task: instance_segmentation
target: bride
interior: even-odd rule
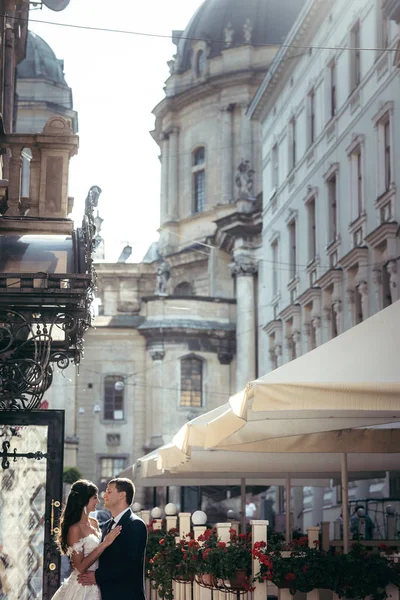
[[[100,590],[97,585],[83,586],[78,581],[78,575],[88,570],[96,570],[98,559],[105,549],[112,544],[121,531],[121,527],[117,526],[106,535],[103,541],[100,540],[102,536],[97,520],[89,516],[90,511],[94,511],[99,500],[98,495],[98,488],[92,483],[86,480],[79,480],[73,484],[60,520],[60,529],[58,544],[62,553],[70,557],[73,564],[74,569],[69,578],[65,580],[53,597],[53,600],[101,600]]]

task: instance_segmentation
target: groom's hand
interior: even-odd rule
[[[82,585],[86,586],[89,585],[95,585],[96,583],[95,575],[94,571],[89,571],[78,575],[78,582]]]

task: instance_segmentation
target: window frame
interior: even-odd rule
[[[206,200],[207,196],[206,191],[206,160],[207,154],[205,145],[200,145],[195,148],[192,153],[192,210],[193,214],[200,214],[206,211]],[[203,160],[200,162],[196,162],[196,156],[202,149],[204,153]],[[202,184],[203,192],[202,199],[198,192],[199,190],[198,183],[202,178]]]
[[[104,375],[103,380],[103,384],[102,388],[103,392],[103,403],[102,420],[109,423],[115,423],[117,424],[126,422],[125,399],[125,390],[126,386],[125,381],[126,378],[125,375],[115,373],[111,374]],[[117,419],[115,418],[110,418],[106,416],[106,390],[107,380],[112,378],[115,380],[113,386],[118,381],[122,381],[124,384],[124,389],[119,392],[113,388],[113,413],[117,412],[116,411],[115,406],[115,395],[118,394],[122,395],[122,417]]]
[[[206,361],[200,356],[196,354],[191,354],[180,357],[178,366],[179,368],[179,383],[178,408],[186,410],[202,410],[205,406],[205,367]],[[182,366],[185,361],[191,361],[196,362],[201,365],[200,376],[200,389],[193,389],[193,381],[192,379],[190,389],[184,389],[182,384],[184,375],[185,375],[182,371]],[[195,394],[200,392],[200,404],[187,403],[182,404],[182,394],[189,391],[191,396],[194,391]],[[193,373],[191,373],[190,377],[193,377]]]
[[[289,161],[289,174],[295,169],[297,162],[297,151],[296,128],[296,118],[294,114],[289,121],[289,137],[288,141]]]
[[[122,471],[126,468],[128,460],[128,455],[124,454],[109,455],[105,454],[101,454],[97,456],[98,474],[98,482],[100,486],[102,486],[115,477]],[[102,461],[106,461],[104,460],[109,460],[113,462],[119,460],[123,461],[123,467],[120,469],[113,471],[113,475],[107,476],[109,475],[102,475]]]
[[[317,227],[316,204],[316,199],[315,194],[308,199],[306,204],[307,214],[307,223],[308,245],[308,262],[310,263],[315,261],[317,257]]]
[[[338,200],[337,202],[338,194],[338,171],[336,170],[332,173],[330,173],[326,180],[327,191],[328,211],[328,244],[336,241],[338,236]],[[334,188],[334,195],[332,191],[333,186]],[[334,180],[334,186],[332,185]]]
[[[359,86],[361,82],[361,23],[359,18],[354,24],[350,32],[350,47],[354,49],[350,51],[350,94],[354,92]]]
[[[329,78],[330,76],[329,85],[329,108],[330,120],[336,116],[337,108],[337,62],[334,58],[329,65]]]
[[[296,218],[289,221],[287,226],[289,235],[289,282],[295,280],[298,274],[297,261],[298,248],[297,243],[297,225]]]

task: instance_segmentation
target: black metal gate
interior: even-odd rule
[[[0,592],[0,596],[12,600],[50,600],[59,586],[60,576],[60,556],[55,543],[62,498],[62,482],[64,431],[64,411],[42,410],[28,411],[18,410],[16,411],[0,411]]]

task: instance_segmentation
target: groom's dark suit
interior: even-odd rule
[[[110,546],[105,549],[99,560],[99,566],[95,573],[96,582],[100,588],[102,600],[145,600],[144,567],[144,562],[147,539],[147,528],[144,522],[132,513],[130,509],[122,517],[118,524],[122,527],[121,532]],[[103,535],[109,529],[109,521],[103,525]]]

